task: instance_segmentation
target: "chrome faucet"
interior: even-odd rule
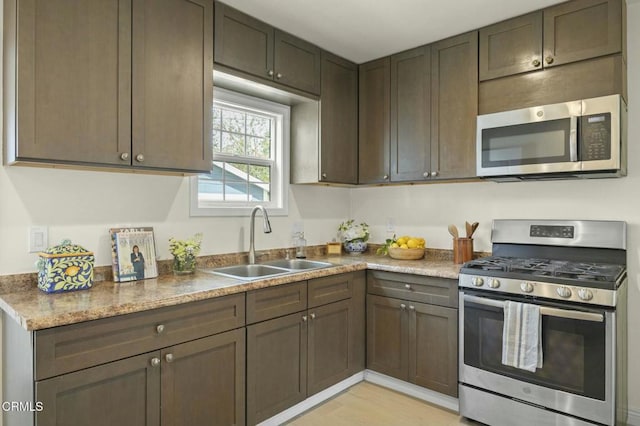
[[[272,232],[267,212],[263,206],[257,205],[252,209],[250,217],[250,242],[248,258],[248,264],[255,264],[255,242],[254,244],[255,236],[255,217],[258,210],[262,211],[263,217],[263,233],[270,233]]]

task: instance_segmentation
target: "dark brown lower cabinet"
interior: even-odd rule
[[[161,371],[161,417],[163,426],[200,425],[245,425],[245,329],[243,328],[163,349],[161,355],[162,362]]]
[[[367,295],[367,368],[435,391],[457,397],[457,309],[373,295]]]
[[[41,426],[84,426],[88,425],[103,426],[119,425],[126,426],[155,426],[160,424],[160,368],[152,366],[152,359],[159,359],[160,352],[156,351],[44,380],[36,382],[35,390],[36,396],[35,400],[43,403],[43,411],[36,413],[36,425]]]
[[[254,425],[305,399],[306,395],[307,339],[307,325],[308,317],[305,311],[247,326],[247,424]]]
[[[43,403],[44,410],[36,415],[36,425],[41,426],[83,426],[87,425],[108,426],[116,425],[129,426],[176,426],[188,424],[193,426],[228,425],[244,425],[245,363],[245,329],[241,328],[156,351],[36,382],[36,400]]]

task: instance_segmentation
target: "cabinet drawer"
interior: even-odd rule
[[[38,380],[77,370],[215,334],[243,326],[245,322],[245,294],[237,294],[218,298],[148,311],[37,331],[35,335],[35,375]]]
[[[353,273],[346,273],[314,279],[308,281],[308,302],[309,308],[315,307],[342,300],[352,298],[354,275]]]
[[[419,302],[444,306],[457,307],[458,303],[457,295],[458,289],[456,280],[436,277],[377,271],[367,271],[367,293]]]
[[[247,292],[247,324],[263,321],[301,311],[307,309],[307,281],[293,283]]]

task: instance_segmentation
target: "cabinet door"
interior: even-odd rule
[[[467,178],[476,176],[475,150],[476,142],[476,120],[478,104],[478,35],[475,31],[438,42],[432,45],[432,101],[431,144],[432,178],[443,179]]]
[[[133,95],[132,103],[133,131],[132,157],[134,166],[147,168],[159,168],[199,172],[211,171],[212,166],[211,137],[212,133],[213,37],[213,0],[134,0],[133,17]]]
[[[88,425],[103,426],[121,425],[126,426],[156,426],[160,424],[160,368],[159,351],[133,357],[45,380],[36,382],[36,400],[42,402],[44,410],[36,414],[36,422],[38,426],[52,426],[56,425],[73,426],[84,426]],[[151,366],[152,358],[157,358],[157,366]]]
[[[526,72],[542,68],[542,11],[538,11],[483,28],[479,32],[479,77],[480,81]]]
[[[362,344],[362,341],[358,342],[359,333],[357,329],[360,325],[355,316],[354,307],[350,299],[314,308],[309,310],[308,345],[308,396],[312,395],[347,378],[356,372],[353,366],[358,363],[356,344]]]
[[[359,164],[358,171],[359,183],[379,183],[388,182],[389,178],[390,98],[390,60],[388,57],[360,65],[359,70]]]
[[[358,179],[358,73],[356,65],[327,52],[323,52],[321,68],[321,87],[320,150],[320,179],[325,182],[356,184]]]
[[[320,94],[321,51],[318,47],[296,37],[281,31],[275,30],[274,62],[275,76],[276,81],[291,87],[315,94]]]
[[[430,46],[423,46],[391,57],[391,85],[390,106],[391,116],[390,120],[391,130],[390,146],[391,150],[391,181],[409,181],[422,180],[430,176],[430,145],[431,131],[430,127],[431,113],[431,55]]]
[[[455,309],[425,304],[408,302],[410,316],[409,325],[409,380],[413,383],[433,390],[442,393],[457,397],[458,376],[457,371],[458,366],[457,349],[457,325],[458,311]]]
[[[161,417],[163,426],[200,425],[245,425],[245,407],[244,403],[245,387],[245,329],[243,328],[163,349],[162,354],[162,373],[161,384],[162,406]]]
[[[215,62],[263,78],[272,79],[274,72],[274,29],[269,25],[221,3],[216,1],[215,8]]]
[[[11,111],[15,115],[17,130],[10,132],[19,139],[5,142],[15,144],[15,155],[8,155],[7,161],[18,160],[113,164],[130,164],[130,159],[120,160],[120,154],[130,152],[131,130],[131,0],[22,0],[16,3],[10,0],[6,3],[17,7],[17,63],[7,72],[17,69],[17,111]],[[7,147],[7,152],[14,151],[13,147]],[[11,32],[5,28],[7,37]]]
[[[407,302],[396,299],[367,295],[367,368],[405,381],[409,379],[408,375],[409,361],[408,356],[409,344]]]
[[[307,378],[307,315],[306,311],[247,326],[247,424],[254,425],[292,406],[306,398]]]
[[[610,54],[617,53],[622,50],[623,29],[622,18],[622,0],[580,0],[560,4],[544,10],[544,66],[554,66]]]

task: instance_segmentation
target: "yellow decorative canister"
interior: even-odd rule
[[[88,251],[81,246],[73,244],[68,240],[64,240],[61,244],[50,248],[45,251],[39,253],[38,270],[38,287],[45,292],[51,293],[87,289],[91,288],[93,281],[94,253]]]

